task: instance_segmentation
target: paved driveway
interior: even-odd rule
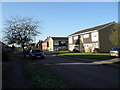
[[[72,86],[74,87],[72,88],[118,88],[119,86],[119,68],[115,67],[111,67],[106,65],[101,65],[88,62],[88,61],[86,62],[81,59],[80,61],[70,58],[66,58],[53,56],[45,56],[47,57],[43,60],[38,60],[34,61],[44,65],[44,67],[48,69],[48,70],[53,72],[63,80],[67,83],[71,85]]]

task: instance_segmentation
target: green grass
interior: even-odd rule
[[[79,58],[92,59],[96,59],[105,58],[109,58],[109,56],[110,58],[109,53],[65,53],[63,54],[57,54],[60,56],[64,56],[75,57]]]
[[[60,54],[69,53],[69,51],[67,50],[65,51],[42,51],[45,52],[49,52],[49,54]]]
[[[23,63],[23,70],[27,79],[31,84],[32,87],[35,88],[68,88],[68,85],[67,85],[61,80],[52,73],[50,72],[46,69],[40,66],[42,65],[35,63]]]
[[[24,59],[24,57],[22,52],[17,52],[15,53],[9,53],[9,58],[18,58],[22,60],[30,59],[27,55]]]

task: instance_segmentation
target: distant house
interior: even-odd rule
[[[68,50],[68,38],[66,37],[48,37],[43,41],[42,46],[42,50],[55,51]]]
[[[42,45],[43,41],[41,40],[40,40],[34,45],[41,50],[42,50]]]
[[[112,28],[114,24],[116,24],[115,22],[112,22],[108,23],[101,25],[86,29],[82,30],[79,31],[72,34],[68,36],[68,47],[70,51],[72,51],[76,48],[79,48],[77,49],[81,52],[93,52],[94,49],[97,48],[101,51],[99,52],[109,52],[113,46],[112,43],[109,38],[110,38],[112,31],[112,29],[110,28]]]

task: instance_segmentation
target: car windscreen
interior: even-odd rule
[[[120,51],[120,48],[114,48],[111,50],[116,51]]]

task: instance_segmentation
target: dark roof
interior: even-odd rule
[[[108,23],[97,26],[90,28],[82,30],[79,31],[72,34],[71,35],[77,34],[90,31],[96,30],[108,25],[111,24],[115,23],[116,22],[111,22],[109,23]],[[69,36],[70,36],[70,35],[69,34]]]
[[[67,39],[67,37],[50,37],[53,39]]]
[[[42,42],[45,43],[51,38],[54,40],[55,39],[67,39],[69,37],[49,37],[51,36],[48,37]]]

